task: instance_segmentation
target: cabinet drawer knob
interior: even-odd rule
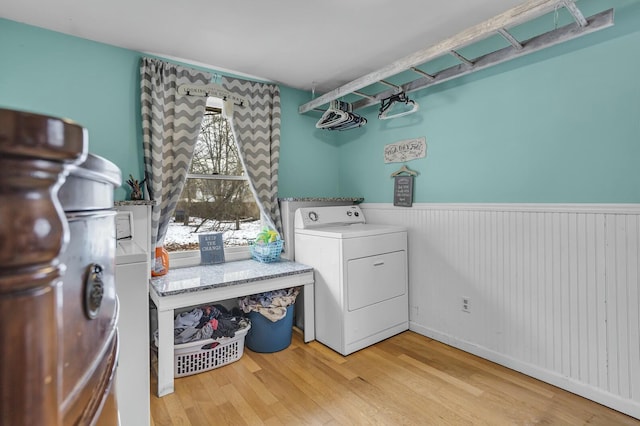
[[[102,278],[103,268],[100,264],[93,264],[89,266],[89,272],[85,284],[85,313],[89,319],[93,319],[97,317],[100,308],[104,293],[104,286]]]

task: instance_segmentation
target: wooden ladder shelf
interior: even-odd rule
[[[353,111],[380,103],[384,99],[400,92],[409,93],[481,70],[608,27],[613,26],[613,8],[585,18],[573,0],[530,0],[480,24],[466,30],[433,46],[414,53],[390,64],[383,68],[356,79],[299,106],[299,113],[307,113],[344,96],[354,94],[362,98],[352,103]],[[518,41],[511,33],[509,29],[555,11],[560,7],[564,7],[572,16],[575,22],[555,29],[523,41]],[[462,49],[496,34],[502,36],[509,44],[509,46],[470,60],[458,52]],[[461,63],[430,75],[417,67],[444,55],[452,55]],[[385,79],[410,69],[420,76],[416,79],[400,85],[389,83]],[[391,88],[375,94],[367,94],[359,90],[375,83],[380,83]]]

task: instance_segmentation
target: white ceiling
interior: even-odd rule
[[[451,36],[520,4],[523,0],[290,0],[181,0],[4,0],[0,12],[1,17],[125,48],[148,53],[284,84],[291,87],[323,93]]]

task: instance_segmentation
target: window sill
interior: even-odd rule
[[[190,250],[192,251],[171,252],[169,255],[169,260],[170,268],[176,268],[200,265],[200,250]],[[225,249],[225,262],[242,260],[251,258],[250,252],[248,247],[234,247]]]

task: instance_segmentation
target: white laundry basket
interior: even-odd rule
[[[224,337],[216,339],[209,339],[174,345],[174,374],[175,378],[187,376],[206,371],[225,365],[238,360],[242,357],[244,350],[245,337],[251,326],[250,325],[237,331],[234,337]]]

